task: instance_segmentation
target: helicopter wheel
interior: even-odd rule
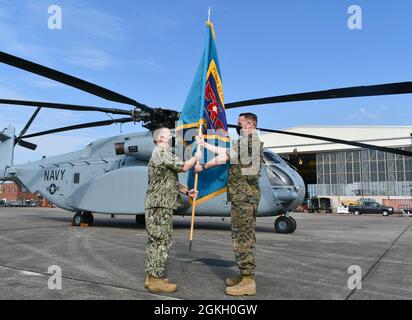
[[[281,216],[275,220],[274,224],[276,232],[281,234],[285,234],[293,232],[295,230],[294,225],[294,219],[286,216]]]
[[[145,227],[145,215],[136,215],[136,222],[138,226]]]
[[[79,212],[74,215],[72,225],[75,226],[81,226],[81,224],[87,224],[90,226],[92,226],[94,222],[94,218],[91,212]]]
[[[84,212],[79,212],[74,215],[72,224],[73,226],[77,226],[79,227],[83,222],[84,224],[86,220],[86,216],[82,213]]]
[[[84,212],[85,219],[85,223],[86,223],[90,226],[92,226],[94,222],[94,217],[92,213],[90,212]]]
[[[293,217],[289,216],[286,218],[290,219],[291,223],[292,223],[292,227],[289,233],[292,233],[296,230],[297,226],[297,225],[296,221]]]

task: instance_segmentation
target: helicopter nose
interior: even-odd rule
[[[305,198],[306,193],[306,189],[305,184],[303,180],[300,176],[296,177],[295,176],[294,191],[294,199],[289,198],[291,202],[286,205],[288,206],[284,209],[287,211],[292,211],[298,207],[302,204]]]
[[[283,189],[274,188],[273,193],[274,198],[283,202],[287,202],[286,203],[297,200],[300,193],[292,187],[293,188],[281,188]]]
[[[283,167],[279,167],[275,165],[273,165],[268,168],[269,170],[269,181],[271,182],[271,186],[274,200],[278,203],[280,201],[285,211],[289,211],[293,210],[302,204],[304,200],[306,192],[305,185],[303,180],[299,174],[295,171],[287,170]]]
[[[273,199],[276,203],[280,202],[285,211],[289,211],[293,210],[302,204],[306,193],[304,181],[300,175],[292,168],[285,163],[280,161],[276,162],[266,164],[266,171],[269,183],[272,191]]]

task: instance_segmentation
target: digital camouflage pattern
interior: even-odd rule
[[[170,148],[166,148],[159,146],[155,146],[148,164],[148,186],[145,203],[145,209],[162,207],[163,208],[176,209],[183,205],[182,199],[178,191],[178,173],[183,171],[183,162],[172,153]]]
[[[241,274],[244,275],[253,275],[256,267],[255,260],[255,246],[256,242],[255,231],[257,206],[253,204],[245,202],[237,202],[231,204],[231,234],[235,255],[235,259]]]
[[[263,162],[263,144],[256,133],[249,135],[246,137],[241,136],[240,139],[232,142],[232,147],[229,152],[230,162],[228,177],[228,201],[234,203],[241,201],[258,205],[260,200],[260,191],[259,182],[260,172]]]
[[[173,215],[173,210],[179,208],[183,203],[181,197],[178,191],[178,173],[183,171],[183,163],[170,151],[172,149],[156,146],[153,151],[148,166],[148,187],[146,195],[145,208],[146,229],[148,234],[145,271],[154,277],[163,277],[165,272],[167,259],[172,241]]]
[[[148,236],[146,255],[145,272],[154,277],[163,278],[165,273],[168,254],[172,243],[173,215],[173,210],[165,208],[154,208],[152,209],[146,209],[145,213],[146,225]]]
[[[253,275],[256,267],[255,260],[255,245],[256,243],[255,230],[257,209],[260,201],[260,191],[259,182],[260,172],[263,162],[263,144],[256,133],[243,137],[242,135],[239,140],[232,142],[232,148],[229,155],[231,162],[229,169],[228,180],[228,199],[231,203],[231,232],[235,255],[236,262],[242,275]]]

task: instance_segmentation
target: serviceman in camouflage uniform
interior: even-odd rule
[[[146,228],[148,236],[147,247],[147,253],[145,266],[146,276],[145,286],[150,292],[159,293],[168,293],[175,292],[177,288],[176,284],[170,283],[168,279],[163,278],[165,273],[168,254],[171,246],[171,242],[173,222],[173,211],[183,204],[181,197],[178,192],[185,194],[191,197],[197,197],[197,193],[179,184],[178,179],[178,173],[190,170],[201,157],[201,152],[197,153],[196,156],[185,162],[180,161],[171,151],[170,143],[172,138],[171,131],[167,128],[160,128],[154,132],[153,138],[156,145],[152,153],[148,166],[148,186],[145,203],[145,210]]]
[[[259,178],[263,160],[263,145],[256,132],[257,120],[257,115],[250,113],[243,113],[239,115],[238,123],[240,139],[232,142],[232,149],[227,149],[213,146],[202,141],[198,144],[219,155],[205,164],[196,166],[196,172],[200,172],[211,167],[230,161],[228,176],[228,200],[231,204],[231,222],[232,238],[236,260],[240,273],[238,277],[226,279],[226,294],[236,296],[256,294],[256,285],[254,275],[256,266],[255,261],[255,245],[256,241],[255,230],[257,209],[260,201],[260,195]]]

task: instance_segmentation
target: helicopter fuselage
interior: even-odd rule
[[[147,186],[147,165],[154,146],[150,132],[141,132],[100,139],[91,143],[81,150],[20,165],[13,165],[5,170],[5,175],[2,179],[13,180],[22,185],[32,193],[39,192],[41,196],[62,209],[74,212],[89,212],[114,215],[137,215],[144,214],[144,205]],[[258,210],[258,216],[276,216],[292,210],[299,206],[304,199],[305,189],[303,181],[299,174],[278,156],[270,151],[265,151],[265,164],[260,176],[261,199]],[[203,216],[230,216],[230,206],[225,193],[197,206],[196,215]],[[191,208],[188,198],[184,196],[184,207],[175,213],[182,215],[190,214]],[[188,173],[179,175],[180,183],[186,184]],[[119,145],[123,148],[123,154],[118,154]]]

